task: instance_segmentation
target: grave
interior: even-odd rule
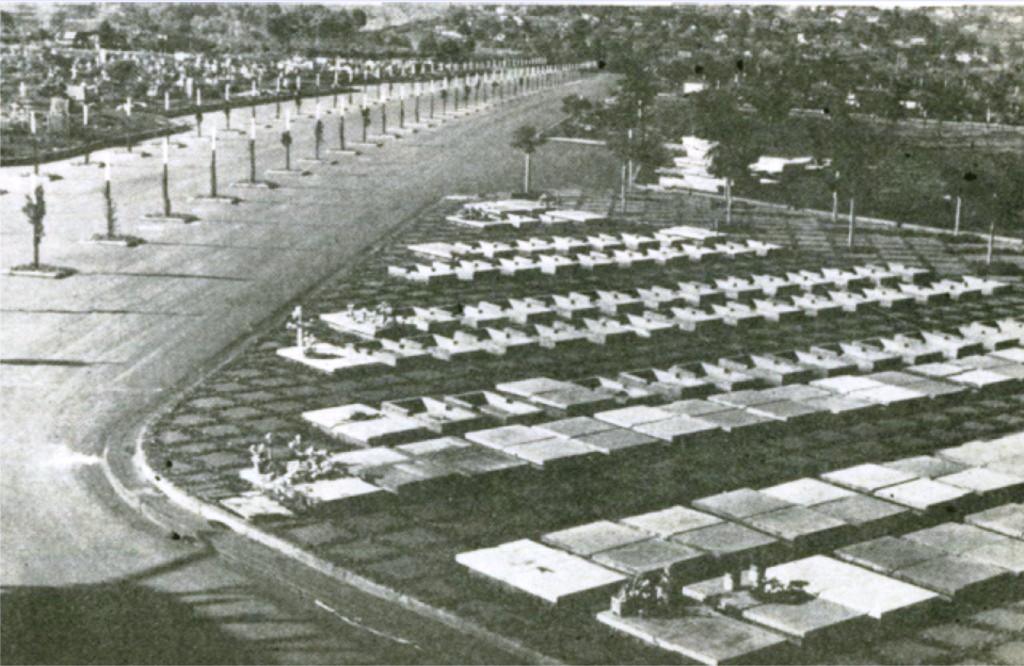
[[[650,539],[598,552],[593,558],[595,562],[633,576],[648,575],[667,570],[673,575],[686,579],[696,576],[706,567],[708,557],[706,553],[689,547],[656,539]]]
[[[854,492],[811,478],[802,478],[793,481],[761,489],[760,493],[791,504],[808,507],[846,498],[857,496]]]
[[[891,574],[898,570],[946,555],[943,550],[908,539],[885,536],[877,539],[848,546],[835,551],[836,555],[844,560],[883,574]]]
[[[650,540],[650,534],[606,520],[595,522],[546,534],[540,538],[545,543],[581,556],[589,557],[603,551],[645,541]]]
[[[1007,504],[967,516],[966,521],[971,524],[1001,534],[1020,539],[1024,539],[1024,504]]]
[[[823,513],[819,513],[805,507],[798,506],[759,514],[743,519],[747,525],[785,541],[800,549],[820,549],[831,548],[847,539],[851,530],[847,523]]]
[[[964,470],[936,478],[936,481],[972,492],[979,496],[998,501],[1000,497],[1008,500],[1019,496],[1024,488],[1024,479],[1019,477],[985,468],[971,467]]]
[[[731,408],[726,405],[715,403],[707,400],[697,399],[691,399],[672,402],[661,406],[662,409],[681,415],[697,418],[713,413],[718,412],[731,411]]]
[[[868,537],[900,529],[910,522],[912,515],[908,508],[863,495],[856,495],[849,497],[813,505],[814,511],[834,517],[856,527],[862,536]]]
[[[907,621],[925,617],[941,602],[941,598],[934,592],[824,556],[818,555],[767,568],[765,574],[766,578],[774,578],[786,585],[795,581],[807,581],[806,591],[820,598],[864,613],[881,622],[883,626],[900,625]]]
[[[953,510],[962,503],[963,498],[970,495],[970,491],[964,490],[929,479],[918,479],[891,486],[875,491],[875,495],[882,499],[906,506],[921,512]]]
[[[324,508],[351,500],[362,500],[367,497],[376,495],[382,492],[382,488],[354,477],[343,477],[334,479],[324,479],[292,485],[295,492],[317,505]]]
[[[267,516],[289,516],[294,515],[291,511],[279,503],[268,497],[258,490],[244,492],[238,496],[220,500],[221,504],[234,513],[248,520],[252,520]]]
[[[621,519],[619,522],[632,527],[664,538],[685,532],[722,523],[722,519],[712,515],[681,506],[675,506],[670,508],[654,512],[642,514]]]
[[[956,601],[972,601],[981,602],[1004,597],[1008,586],[1012,586],[1012,573],[1006,569],[959,556],[946,555],[902,568],[895,572],[896,576],[918,586],[935,591]]]
[[[547,468],[562,466],[571,463],[579,463],[580,459],[595,455],[599,452],[585,443],[571,439],[556,437],[508,447],[504,449],[505,453],[522,459],[535,465]]]
[[[870,630],[866,613],[819,598],[815,598],[803,603],[796,604],[768,603],[743,610],[741,615],[744,619],[782,633],[794,639],[800,646],[812,649],[833,647],[837,644],[848,643],[854,640],[863,641]]]
[[[541,430],[553,436],[559,436],[573,438],[581,435],[585,435],[608,431],[617,429],[610,425],[590,417],[573,417],[544,423],[536,424],[536,429]]]
[[[450,448],[423,455],[425,460],[449,466],[465,476],[482,478],[496,476],[506,476],[512,474],[519,474],[530,468],[527,462],[494,450],[473,446],[463,448]]]
[[[535,427],[520,425],[510,425],[491,429],[469,432],[465,434],[465,438],[480,445],[497,450],[503,450],[508,448],[546,439],[551,439],[549,435]]]
[[[637,405],[608,411],[598,412],[593,415],[595,419],[623,428],[631,428],[642,424],[666,420],[672,417],[672,413],[655,407],[641,405]]]
[[[931,547],[942,553],[960,555],[979,548],[1004,543],[1011,538],[1004,535],[991,532],[973,525],[950,522],[905,534],[903,539]]]
[[[604,601],[614,588],[626,580],[625,576],[579,557],[529,540],[523,539],[495,547],[460,553],[455,558],[458,563],[476,573],[554,605],[584,603],[600,600]]]
[[[933,456],[921,455],[883,463],[882,466],[922,478],[933,478],[955,473],[963,470],[964,466],[957,463]]]
[[[394,449],[383,447],[370,448],[336,454],[330,457],[331,463],[346,466],[351,474],[358,475],[364,469],[408,461],[408,455]]]
[[[411,493],[429,493],[438,487],[446,487],[455,482],[461,477],[459,471],[451,467],[427,460],[415,459],[371,470],[370,480],[376,485],[388,491],[402,495],[407,495]]]
[[[792,507],[790,503],[749,488],[742,488],[736,490],[702,498],[693,501],[692,505],[696,508],[727,519],[743,520],[757,515]]]
[[[757,563],[769,562],[778,557],[781,551],[778,540],[755,530],[731,522],[724,522],[680,533],[670,537],[670,541],[705,551],[719,559],[721,566],[743,566],[752,562]]]
[[[600,622],[616,630],[630,635],[652,646],[680,654],[689,659],[712,666],[731,663],[773,663],[782,662],[789,649],[785,638],[780,635],[706,609],[696,609],[690,614],[677,618],[659,618],[623,617],[606,610],[596,616]]]
[[[914,480],[918,477],[913,474],[872,463],[868,463],[822,474],[821,478],[825,481],[859,492],[868,493],[890,486]]]
[[[419,420],[402,416],[384,415],[377,410],[362,404],[351,404],[332,408],[309,411],[302,414],[303,419],[319,428],[328,434],[360,446],[387,446],[430,438],[432,434]]]
[[[662,444],[660,440],[637,431],[615,428],[615,429],[602,431],[574,437],[573,439],[588,446],[593,450],[608,455],[613,455],[623,452],[627,452],[631,455],[635,455],[640,448],[654,448]]]
[[[477,410],[504,424],[528,424],[535,423],[543,418],[545,414],[541,408],[524,401],[517,400],[489,391],[478,391],[449,396],[445,396],[444,400],[453,405],[469,410]]]
[[[718,430],[719,426],[706,420],[684,416],[676,416],[663,420],[642,424],[634,428],[635,432],[672,444],[698,443],[706,440],[710,435]]]

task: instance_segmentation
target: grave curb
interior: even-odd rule
[[[119,497],[149,520],[166,529],[189,532],[184,517],[176,518],[168,514],[182,510],[187,511],[190,516],[225,525],[236,533],[337,581],[380,599],[396,604],[412,612],[479,639],[530,663],[543,664],[559,664],[563,662],[451,612],[433,605],[321,558],[298,546],[262,530],[229,512],[191,496],[158,474],[149,464],[143,448],[143,441],[149,432],[150,426],[163,411],[159,410],[140,430],[132,446],[124,449],[133,451],[130,459],[121,461],[121,475],[135,474],[134,481],[141,486],[137,491],[131,490],[125,481],[115,473],[116,464],[111,464],[109,447],[104,449],[101,466],[104,474]],[[171,507],[155,507],[146,498],[166,500]]]

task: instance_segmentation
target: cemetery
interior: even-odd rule
[[[513,199],[506,194],[442,199],[396,238],[374,249],[359,265],[309,295],[290,316],[194,391],[158,423],[145,447],[150,463],[165,461],[168,478],[190,492],[320,556],[564,659],[629,663],[821,661],[863,649],[858,636],[889,642],[1021,597],[1024,548],[1014,507],[1024,499],[1021,402],[1024,398],[1024,297],[1015,278],[986,274],[938,239],[909,236],[902,244],[866,228],[854,253],[814,219],[739,212],[733,228],[710,229],[696,201],[681,218],[676,195],[648,194],[623,216],[605,194],[579,191],[550,193],[545,201]],[[587,214],[550,235],[539,230],[545,212],[568,201]],[[569,267],[588,254],[607,256],[606,270]],[[393,269],[418,261],[415,280]],[[648,257],[672,252],[683,255],[660,263]],[[314,526],[326,536],[302,537]]]

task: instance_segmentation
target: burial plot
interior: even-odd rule
[[[933,456],[921,455],[882,463],[883,467],[914,475],[921,478],[934,478],[962,471],[964,466],[954,462]]]
[[[991,502],[1002,502],[1020,497],[1024,488],[1024,479],[1019,477],[985,468],[971,467],[959,472],[937,477],[936,481],[972,492],[982,499]]]
[[[863,495],[854,496],[813,505],[813,509],[817,512],[829,515],[856,527],[862,536],[869,537],[901,529],[911,521],[912,513],[908,508]]]
[[[774,578],[787,585],[795,581],[807,581],[806,591],[820,598],[864,613],[881,622],[883,627],[899,626],[908,621],[925,617],[942,601],[939,595],[926,589],[824,556],[819,555],[767,568],[765,574],[766,578]]]
[[[565,552],[524,539],[503,544],[496,547],[460,553],[455,558],[458,563],[472,571],[501,584],[523,592],[535,598],[554,605],[585,603],[591,600],[604,600],[614,588],[627,580],[624,575]]]
[[[649,540],[652,535],[607,520],[603,520],[546,534],[540,539],[545,543],[581,556],[589,557],[603,551]]]
[[[387,446],[430,438],[433,434],[418,420],[404,416],[384,415],[380,411],[362,404],[351,404],[337,407],[311,411],[302,413],[303,419],[332,436],[363,447],[374,446]]]
[[[651,575],[663,571],[669,571],[672,575],[687,579],[697,576],[706,568],[709,556],[704,551],[657,539],[646,540],[602,551],[594,555],[594,561],[613,569],[635,576]]]
[[[994,532],[1019,539],[1024,539],[1024,504],[1008,504],[970,515],[965,518],[968,523]]]
[[[756,515],[793,507],[790,503],[775,498],[763,493],[747,488],[736,490],[694,500],[691,504],[696,508],[727,519],[742,520]]]
[[[833,501],[856,496],[855,492],[811,478],[802,478],[793,481],[761,489],[760,493],[790,504],[809,507]]]
[[[882,466],[874,463],[868,463],[826,473],[820,476],[823,480],[852,490],[870,494],[879,489],[917,479],[916,475]]]
[[[742,566],[752,562],[767,562],[778,558],[782,551],[777,539],[752,529],[731,522],[723,522],[717,524],[680,533],[670,537],[670,541],[706,551],[719,560],[719,567]]]
[[[263,517],[276,516],[289,516],[294,515],[291,511],[279,503],[268,497],[261,491],[247,491],[236,497],[231,497],[220,500],[221,504],[232,512],[248,520],[255,520]]]
[[[630,428],[647,423],[666,420],[672,417],[672,413],[655,407],[640,405],[613,410],[594,413],[595,419],[623,428]]]
[[[684,416],[675,416],[667,419],[638,425],[633,429],[638,433],[672,444],[698,444],[706,440],[714,433],[719,430],[719,426],[706,420]]]
[[[504,452],[546,469],[551,468],[562,468],[569,465],[581,462],[581,460],[600,453],[585,443],[571,439],[556,437],[513,446],[505,448]]]
[[[673,535],[723,523],[722,518],[681,506],[675,506],[664,510],[642,514],[621,519],[620,522],[631,527],[665,538]]]
[[[866,621],[867,613],[818,598],[800,603],[767,603],[743,610],[742,617],[746,620],[782,633],[794,640],[801,646],[808,649],[831,648],[837,644],[850,643],[855,640],[863,640],[870,626]]]
[[[465,438],[482,446],[497,450],[503,450],[511,447],[551,438],[549,435],[535,427],[520,425],[511,425],[465,433]]]
[[[907,539],[886,536],[874,540],[847,546],[836,551],[836,555],[844,560],[884,574],[891,574],[897,570],[946,555],[941,549]]]
[[[933,590],[956,601],[971,601],[982,602],[986,600],[997,599],[1004,595],[1008,586],[1012,584],[1012,574],[1006,569],[963,557],[950,555],[945,555],[902,568],[894,573],[897,577],[924,588]]]
[[[806,552],[809,548],[817,550],[831,548],[846,540],[849,536],[851,528],[846,522],[805,507],[796,506],[751,516],[743,520],[747,525],[778,538]]]
[[[788,650],[787,640],[780,635],[741,621],[724,616],[707,609],[701,609],[687,616],[676,618],[657,618],[625,617],[606,611],[597,615],[599,621],[616,630],[630,635],[650,645],[679,654],[703,664],[713,665],[734,663],[773,663],[781,660]]]
[[[964,508],[964,498],[970,496],[970,491],[964,490],[929,479],[917,479],[903,483],[892,485],[878,490],[873,493],[881,499],[900,504],[921,512],[927,512],[954,511],[958,508]]]
[[[653,449],[663,444],[660,440],[637,431],[617,428],[613,430],[607,430],[574,437],[575,440],[584,444],[594,450],[607,455],[612,455],[623,453],[633,456],[641,449]]]

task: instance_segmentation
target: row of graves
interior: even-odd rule
[[[362,265],[309,297],[287,324],[211,379],[206,389],[171,415],[150,455],[166,457],[168,479],[317,554],[565,660],[652,663],[829,659],[819,648],[838,638],[884,636],[1021,590],[1020,502],[1024,500],[1024,440],[1005,434],[1024,429],[1024,295],[1011,283],[901,263],[819,255],[707,229],[708,225],[609,217],[607,200],[563,192],[549,200],[443,201],[397,239],[368,253]],[[515,260],[613,251],[682,253],[683,259],[586,269],[424,281],[388,274],[386,267],[413,257],[443,262]],[[864,555],[911,549],[921,558],[882,565]],[[513,222],[480,227],[460,222],[468,209]],[[569,222],[552,222],[551,211],[586,213]],[[180,463],[186,449],[203,454]]]

